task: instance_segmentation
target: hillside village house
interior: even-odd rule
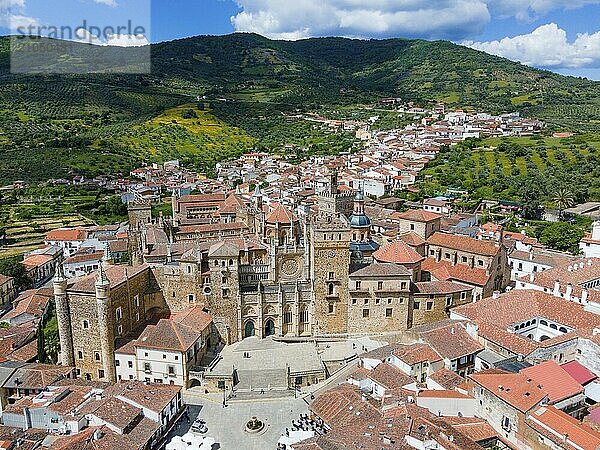
[[[52,278],[56,270],[57,265],[63,261],[63,251],[59,247],[51,246],[41,248],[25,254],[23,261],[21,262],[26,269],[29,277],[32,279],[34,288],[40,287]]]
[[[210,315],[204,312],[200,305],[174,315],[171,319],[162,319],[155,325],[148,325],[137,340],[130,342],[115,351],[115,359],[117,380],[137,380],[147,382],[173,384],[186,388],[190,386],[189,372],[193,367],[198,366],[208,347],[212,323],[212,319]]]
[[[13,277],[3,276],[5,275],[0,275],[0,304],[4,305],[11,302],[15,297],[17,292],[16,291],[15,281]]]
[[[87,236],[85,229],[81,227],[75,228],[61,228],[53,230],[47,233],[44,241],[45,245],[58,247],[62,249],[65,257],[69,257],[77,252],[85,240]]]
[[[471,320],[477,327],[478,339],[486,347],[486,352],[481,354],[478,363],[483,368],[493,368],[496,362],[520,356],[530,363],[551,360],[562,363],[577,359],[586,364],[598,359],[600,355],[600,347],[594,347],[591,343],[587,353],[583,353],[580,342],[582,338],[595,336],[599,324],[597,315],[585,310],[582,305],[551,294],[536,290],[513,290],[513,291],[481,300],[476,303],[458,306],[451,311],[451,318],[458,320]]]
[[[515,281],[522,277],[531,275],[549,269],[575,261],[577,258],[569,254],[565,253],[542,249],[536,249],[532,248],[528,251],[514,250],[509,254],[508,259],[511,270],[511,280]]]
[[[579,246],[581,251],[586,258],[600,258],[600,221],[596,221],[593,225],[593,230],[591,234],[582,239]]]

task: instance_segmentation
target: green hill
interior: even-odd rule
[[[147,75],[11,75],[9,69],[9,38],[0,38],[0,182],[24,179],[31,181],[66,175],[73,171],[89,175],[126,172],[134,165],[146,161],[181,156],[198,169],[209,169],[218,155],[231,157],[255,145],[269,147],[291,140],[302,145],[304,129],[281,120],[282,113],[314,110],[372,102],[378,98],[392,96],[423,102],[445,101],[451,106],[472,107],[491,112],[519,111],[546,120],[555,128],[594,132],[600,130],[600,83],[542,71],[447,42],[396,39],[363,41],[338,38],[321,38],[293,42],[269,40],[255,34],[235,34],[226,36],[192,38],[152,45],[152,73]],[[157,125],[157,120],[173,108],[196,102],[197,96],[207,96],[200,106],[207,109],[205,118],[221,128],[217,135],[207,132],[206,127],[172,122]],[[323,143],[343,150],[349,145],[329,138]],[[128,49],[120,49],[118,57],[126,61]],[[235,101],[223,102],[216,100],[223,97]]]

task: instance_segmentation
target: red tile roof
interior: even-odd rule
[[[49,231],[46,235],[46,241],[81,241],[85,240],[86,236],[86,230],[80,227],[76,228],[61,228]]]
[[[422,271],[429,272],[436,280],[443,281],[454,280],[470,284],[476,286],[486,286],[492,275],[484,269],[478,268],[471,268],[465,265],[459,264],[454,265],[449,261],[442,260],[438,261],[431,257],[424,260],[421,265]]]
[[[555,403],[574,396],[583,392],[583,386],[574,379],[562,368],[554,360],[549,360],[521,370],[521,374],[531,379],[536,383],[540,384],[544,390],[548,393],[549,401]]]
[[[395,219],[399,219],[417,222],[429,222],[441,219],[442,215],[435,213],[423,210],[410,210],[400,213],[396,213],[391,216]]]
[[[424,344],[416,343],[417,344],[403,345],[393,351],[392,354],[405,363],[411,366],[418,363],[426,361],[430,363],[441,361],[442,357],[428,344]]]
[[[576,360],[566,363],[561,366],[572,378],[582,385],[584,385],[596,379],[597,377],[596,375],[584,366],[577,361]]]
[[[402,240],[396,239],[374,252],[373,256],[377,261],[382,262],[400,264],[414,264],[423,261],[424,257],[411,248],[409,245]]]
[[[485,256],[495,256],[500,250],[500,246],[491,241],[475,239],[460,235],[447,234],[440,232],[436,232],[426,240],[428,244],[469,253]]]
[[[470,375],[469,377],[476,383],[492,393],[509,405],[522,412],[526,412],[539,405],[547,396],[546,391],[538,386],[536,382],[532,381],[528,381],[528,377],[522,374],[509,373],[493,369],[491,370],[484,370]]]
[[[298,221],[298,218],[287,208],[280,203],[276,203],[271,213],[267,216],[266,221],[267,223],[272,224],[278,223],[287,225]]]
[[[527,418],[527,422],[535,428],[539,432],[550,439],[560,447],[563,447],[567,443],[569,449],[579,448],[585,450],[597,450],[600,446],[600,433],[594,430],[590,427],[581,423],[574,418],[563,412],[553,407],[549,407],[541,406],[530,414]]]
[[[468,396],[455,390],[424,390],[419,392],[418,396],[425,398],[444,398],[465,399],[472,398]]]

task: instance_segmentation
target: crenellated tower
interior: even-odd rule
[[[71,318],[68,298],[67,293],[67,279],[64,273],[64,269],[62,264],[57,264],[56,271],[53,280],[54,295],[59,333],[61,364],[65,366],[74,366],[75,362],[71,324]]]
[[[105,272],[104,261],[100,265],[95,284],[95,290],[97,313],[99,336],[101,348],[101,355],[103,367],[106,379],[110,382],[116,382],[115,356],[114,355],[115,347],[114,343],[115,339],[111,318],[110,282]]]

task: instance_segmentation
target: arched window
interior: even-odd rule
[[[548,324],[546,320],[540,320],[540,325],[547,326],[548,326]]]
[[[286,307],[286,308],[284,311],[284,315],[283,320],[284,324],[291,324],[292,322],[292,312],[290,307]]]
[[[566,328],[565,327],[561,327],[557,330],[563,333],[567,333],[568,332]]]
[[[300,313],[300,322],[303,323],[307,323],[309,322],[309,318],[308,309],[305,307],[304,306]]]
[[[558,326],[557,328],[557,325],[552,323],[551,325],[550,323],[550,328],[556,330],[557,330]]]

